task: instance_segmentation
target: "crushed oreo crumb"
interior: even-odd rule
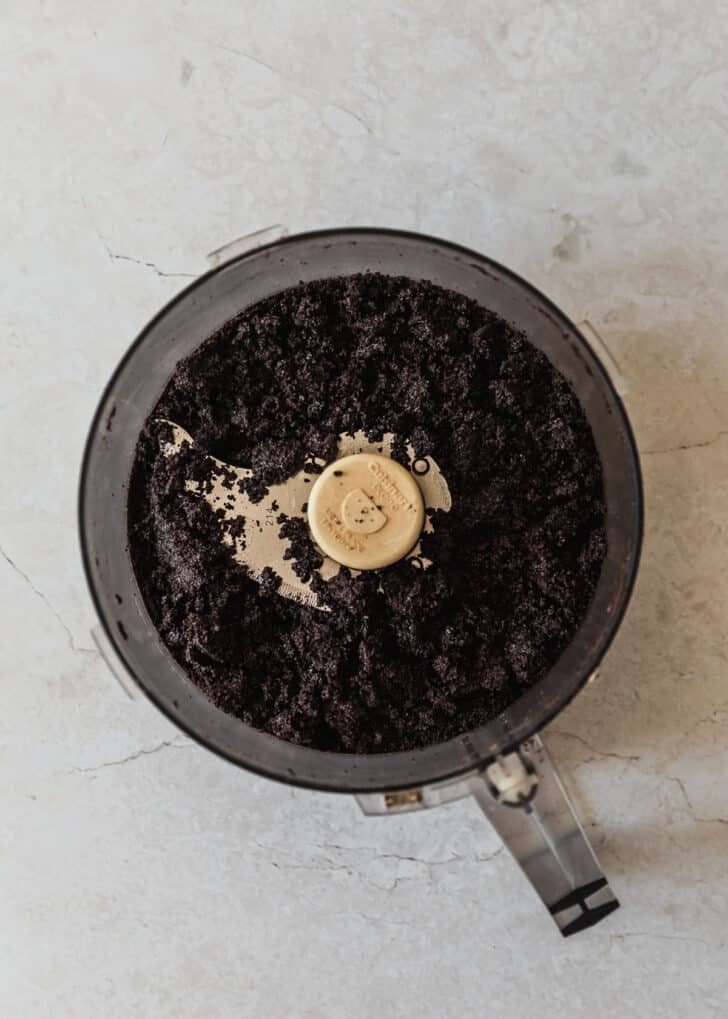
[[[592,598],[606,549],[601,469],[591,431],[574,391],[543,354],[503,320],[464,296],[412,279],[369,274],[310,282],[273,296],[239,314],[179,364],[139,438],[128,503],[130,551],[140,589],[160,636],[194,682],[225,712],[285,740],[329,751],[372,753],[428,746],[484,724],[542,678],[571,640]],[[280,515],[296,570],[330,611],[305,606],[280,596],[274,565],[255,581],[221,541],[221,518],[183,483],[190,478],[210,484],[203,451],[255,471],[245,488],[254,501],[309,463],[312,452],[328,463],[335,457],[338,434],[361,429],[376,443],[394,433],[393,457],[406,464],[406,442],[411,440],[417,458],[434,457],[447,480],[454,501],[450,513],[433,513],[434,533],[423,537],[422,554],[434,563],[426,571],[407,560],[381,571],[353,575],[346,568],[327,583],[317,573],[321,560],[303,520]],[[171,458],[160,454],[160,418],[178,422],[196,439]]]

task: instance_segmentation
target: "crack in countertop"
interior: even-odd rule
[[[724,947],[724,942],[718,943],[713,943],[701,938],[694,937],[687,935],[672,935],[655,932],[645,931],[620,931],[610,933],[610,938],[614,940],[633,938],[649,938],[654,939],[690,943],[697,943],[713,949],[720,949]]]
[[[377,890],[391,894],[402,884],[418,880],[416,876],[402,875],[394,877],[390,883],[384,884],[363,873],[362,866],[385,860],[393,860],[417,864],[425,868],[428,881],[432,880],[434,868],[461,862],[486,863],[494,859],[502,853],[505,847],[501,845],[493,852],[487,855],[470,858],[455,854],[444,859],[431,860],[406,854],[400,854],[392,852],[381,852],[374,847],[369,846],[349,847],[334,843],[320,843],[308,848],[323,850],[334,850],[341,853],[358,854],[367,854],[367,859],[358,865],[352,862],[346,862],[324,857],[318,860],[300,860],[300,854],[280,846],[271,845],[254,839],[254,844],[267,853],[273,853],[294,858],[295,862],[277,859],[269,859],[270,865],[279,870],[300,870],[325,873],[342,871],[350,875],[355,874]]]
[[[667,780],[677,785],[683,798],[688,811],[695,822],[701,824],[717,824],[728,825],[728,817],[717,816],[715,817],[705,817],[697,814],[695,808],[687,791],[685,784],[681,778],[666,773],[663,777]]]
[[[239,56],[264,68],[273,74],[281,78],[286,82],[289,80],[285,73],[272,65],[248,52],[217,42],[211,44],[216,48],[232,54]]]
[[[196,745],[192,740],[181,741],[177,740],[166,740],[148,748],[143,748],[120,759],[112,760],[88,767],[73,767],[63,774],[78,774],[95,773],[108,768],[118,767],[143,757],[153,755],[170,748],[179,749],[187,749]]]
[[[728,825],[728,817],[718,816],[708,817],[697,814],[684,782],[679,777],[665,773],[647,770],[637,766],[642,759],[641,755],[628,755],[600,750],[591,744],[584,738],[573,733],[555,729],[546,731],[550,735],[572,739],[583,745],[595,756],[581,760],[576,765],[591,763],[597,759],[610,758],[623,761],[632,767],[642,775],[648,778],[667,781],[677,785],[689,814],[697,824],[715,824]]]
[[[91,226],[111,262],[124,261],[151,269],[161,278],[174,278],[197,279],[200,274],[181,272],[170,272],[159,268],[154,262],[121,253],[113,252],[106,240],[98,228],[83,196],[80,201],[86,213]]]
[[[31,578],[11,557],[4,548],[0,546],[0,555],[26,584],[37,598],[44,604],[65,632],[71,652],[92,655],[99,654],[96,649],[77,645],[72,631],[44,593],[38,588]]]
[[[633,763],[641,760],[641,755],[632,755],[620,754],[616,752],[604,751],[596,747],[579,735],[562,730],[552,729],[548,729],[546,733],[547,738],[550,735],[574,740],[582,744],[596,756],[588,761],[592,761],[599,758],[612,758],[625,761],[629,763]],[[586,760],[581,763],[588,763]]]
[[[373,128],[363,116],[346,106],[327,98],[321,90],[313,86],[305,84],[289,76],[285,72],[248,52],[217,42],[209,43],[216,48],[245,59],[265,69],[275,76],[280,78],[284,84],[296,86],[302,96],[315,96],[325,101],[330,106],[346,114],[358,122],[370,136],[374,136]],[[384,146],[385,150],[390,151]]]
[[[165,278],[176,278],[197,279],[197,274],[182,272],[170,272],[160,269],[155,263],[123,254],[113,252],[104,241],[100,238],[106,249],[109,259],[113,261],[126,261],[143,267],[150,268],[160,277]]]
[[[676,445],[671,447],[641,450],[640,455],[645,456],[660,455],[709,447],[713,445],[728,434],[728,430],[722,430],[710,439],[703,441]]]

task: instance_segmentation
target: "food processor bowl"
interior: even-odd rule
[[[428,805],[422,794],[404,792],[448,783],[515,758],[514,753],[561,711],[593,674],[614,637],[630,597],[639,558],[642,529],[642,492],[638,458],[627,415],[610,377],[582,332],[550,301],[520,277],[485,256],[452,243],[419,234],[382,229],[344,228],[289,236],[232,258],[196,280],[168,303],[142,331],[113,374],[94,417],[83,459],[79,502],[81,543],[88,583],[108,643],[138,685],[174,723],[205,746],[238,765],[274,779],[316,789],[360,794],[364,808],[376,813],[377,795],[403,798],[382,802],[382,811]],[[177,365],[222,325],[250,305],[301,282],[368,271],[426,280],[469,297],[508,321],[542,351],[573,386],[588,418],[603,468],[608,548],[594,597],[572,641],[545,676],[488,724],[440,744],[408,752],[361,755],[326,752],[292,744],[253,728],[217,708],[187,676],[160,639],[143,603],[127,548],[127,489],[138,436]]]
[[[640,549],[642,505],[640,475],[634,439],[622,404],[604,368],[577,328],[545,297],[513,273],[481,255],[448,242],[414,234],[376,229],[341,229],[292,236],[238,257],[196,280],[162,309],[140,334],[115,371],[96,412],[84,454],[80,493],[81,542],[87,577],[99,617],[117,654],[144,691],[175,723],[206,746],[235,763],[275,779],[338,792],[371,792],[435,782],[461,773],[514,748],[543,727],[569,702],[597,667],[617,629],[632,589]],[[249,727],[215,707],[187,676],[162,643],[142,601],[127,549],[126,493],[138,435],[178,363],[224,323],[246,307],[299,282],[367,271],[424,279],[459,292],[497,313],[527,335],[574,387],[590,423],[603,468],[608,549],[594,598],[574,638],[546,676],[487,725],[439,745],[409,752],[360,756],[324,752],[294,745]]]

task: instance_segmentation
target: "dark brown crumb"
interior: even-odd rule
[[[130,551],[141,590],[159,634],[196,684],[220,707],[249,724],[292,742],[334,751],[369,753],[423,747],[484,724],[541,678],[567,646],[592,597],[606,549],[601,469],[588,423],[571,387],[539,350],[497,316],[466,298],[424,282],[373,274],[308,283],[277,295],[239,314],[179,365],[140,437],[129,496]],[[257,472],[247,487],[251,498],[262,499],[267,485],[282,482],[317,457],[332,460],[339,434],[360,429],[378,443],[388,431],[397,437],[392,454],[403,463],[408,438],[417,458],[434,457],[454,497],[451,513],[434,513],[435,533],[423,538],[423,554],[435,563],[427,571],[405,562],[354,577],[345,568],[326,585],[315,571],[321,562],[303,521],[284,517],[295,565],[332,611],[311,609],[275,594],[279,579],[272,569],[255,582],[221,542],[221,522],[202,499],[183,489],[187,477],[210,484],[203,451]],[[196,445],[167,460],[159,454],[160,417],[176,421],[194,436]]]

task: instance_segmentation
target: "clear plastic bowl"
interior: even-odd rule
[[[478,253],[438,239],[399,231],[347,228],[292,236],[237,257],[196,280],[158,313],[137,338],[113,374],[94,417],[83,458],[79,505],[81,544],[87,579],[100,620],[114,649],[144,692],[172,721],[205,746],[242,767],[285,782],[340,792],[375,792],[429,784],[465,773],[518,746],[560,712],[595,670],[619,626],[634,583],[642,535],[642,491],[638,457],[626,412],[603,366],[579,330],[549,300],[515,274]],[[405,753],[362,755],[331,753],[297,746],[252,728],[215,707],[192,682],[164,646],[144,607],[127,550],[126,505],[127,486],[138,435],[178,362],[229,319],[249,305],[302,281],[372,270],[426,280],[468,296],[522,329],[573,385],[589,419],[603,467],[607,512],[608,551],[593,602],[571,643],[545,677],[487,725],[435,746]]]

